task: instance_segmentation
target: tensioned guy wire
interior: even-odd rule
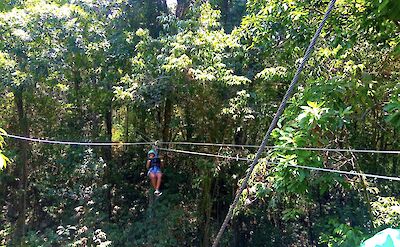
[[[70,145],[92,146],[111,146],[116,145],[114,146],[125,145],[149,145],[154,143],[152,142],[141,142],[129,143],[109,142],[82,142],[68,141],[64,141],[48,140],[44,139],[32,138],[15,135],[3,133],[0,133],[0,135],[16,139],[28,141],[35,142],[51,144]]]
[[[383,179],[387,180],[400,181],[400,177],[395,177],[380,175],[362,173],[350,171],[345,171],[333,169],[316,167],[306,166],[280,162],[268,162],[269,164],[280,165],[284,165],[292,167],[319,171],[335,173],[347,175],[359,176],[363,176],[372,178]],[[246,158],[235,156],[229,156],[207,153],[199,152],[195,152],[183,150],[163,148],[158,148],[161,150],[168,152],[173,152],[186,154],[191,155],[196,155],[209,157],[224,158],[230,160],[253,161],[253,159]]]
[[[255,156],[255,158],[251,164],[244,180],[236,194],[235,198],[230,207],[222,225],[216,237],[212,246],[217,247],[218,244],[223,234],[225,229],[233,214],[233,211],[235,208],[243,191],[246,187],[249,179],[255,166],[258,162],[271,134],[277,123],[286,106],[287,102],[293,91],[301,73],[305,65],[308,60],[310,55],[326,21],[328,18],[335,4],[336,0],[331,0],[323,18],[306,51],[301,63],[298,68],[294,77],[273,119]]]
[[[71,145],[94,146],[102,146],[135,145],[150,145],[155,143],[146,140],[141,136],[146,142],[136,142],[132,143],[128,142],[87,142],[65,141],[50,140],[30,137],[26,137],[12,134],[0,133],[0,134],[7,137],[16,139],[50,144]],[[297,147],[275,146],[266,146],[265,149],[274,149],[297,150],[313,151],[336,152],[344,152],[382,154],[400,154],[400,150],[377,150],[359,149],[327,148],[305,147]],[[242,148],[259,148],[260,146],[256,145],[242,144],[234,144],[212,143],[188,142],[160,142],[160,144],[182,145],[201,146],[233,147]]]
[[[400,154],[400,150],[378,150],[358,149],[354,149],[332,148],[328,148],[306,147],[297,147],[275,146],[265,146],[266,149],[277,149],[296,150],[315,151],[338,152],[345,152],[362,153],[366,153],[389,154]],[[210,143],[190,142],[161,142],[159,143],[163,144],[180,145],[203,146],[231,147],[242,148],[259,148],[260,146],[259,145],[239,144],[234,144],[214,143]]]

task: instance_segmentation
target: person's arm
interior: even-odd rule
[[[146,165],[147,171],[150,167],[151,161],[149,160],[147,160]]]

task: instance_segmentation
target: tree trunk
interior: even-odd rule
[[[104,183],[107,185],[106,194],[106,209],[108,213],[109,218],[111,219],[112,215],[112,195],[113,183],[111,174],[112,168],[112,146],[106,146],[104,150],[104,157],[107,165],[105,169],[104,179]],[[106,134],[106,141],[111,143],[112,139],[112,104],[111,95],[109,100],[106,106],[105,118]]]
[[[309,205],[307,207],[307,215],[306,219],[307,229],[307,233],[309,242],[309,246],[315,246],[314,239],[313,228],[312,221],[313,223],[312,214],[312,207],[313,206]]]
[[[172,111],[173,109],[171,100],[167,98],[165,103],[163,124],[162,135],[162,140],[165,141],[169,141],[170,139],[170,125],[172,117]]]
[[[191,0],[177,0],[176,15],[176,16],[178,19],[183,18],[187,10],[190,6],[191,2]]]
[[[201,207],[200,211],[203,219],[202,220],[201,228],[202,236],[202,241],[201,246],[205,247],[210,246],[210,228],[211,218],[212,206],[211,191],[212,181],[211,174],[209,170],[205,171],[202,177],[202,197]],[[203,169],[208,169],[205,167],[203,167]]]
[[[78,136],[82,136],[83,135],[84,121],[84,116],[85,116],[83,108],[82,99],[81,85],[82,79],[80,72],[75,70],[73,74],[74,82],[74,103],[76,106],[76,114],[74,117],[71,128],[77,132],[73,133]]]
[[[193,122],[190,109],[189,108],[184,111],[185,112],[185,116],[186,128],[185,126],[186,134],[186,139],[184,139],[188,141],[192,140],[194,133]]]
[[[127,104],[126,109],[125,117],[124,136],[125,142],[129,142],[129,107]],[[126,151],[128,150],[128,146],[125,146],[124,149]]]
[[[393,164],[391,174],[396,175],[397,175],[397,167],[399,163],[399,159],[394,154],[392,157]],[[394,130],[393,133],[393,139],[396,140],[398,135],[396,134],[398,134],[396,130]],[[397,144],[396,141],[393,143],[393,147],[397,147],[396,144]]]
[[[26,219],[27,197],[27,179],[28,157],[28,152],[29,146],[28,142],[24,141],[18,142],[19,148],[19,156],[17,164],[17,173],[20,181],[19,185],[19,189],[17,195],[18,201],[14,203],[16,203],[16,208],[18,208],[18,216],[16,224],[15,235],[17,241],[22,241],[25,235],[26,231]],[[21,90],[15,91],[15,102],[18,114],[18,119],[19,131],[21,135],[25,136],[29,136],[28,124],[23,102],[23,95]]]
[[[372,230],[376,229],[375,228],[374,221],[374,215],[373,215],[371,203],[368,190],[368,185],[365,179],[365,177],[360,175],[359,177],[363,192],[363,196],[368,210],[369,216],[370,217]],[[351,160],[353,168],[354,169],[359,173],[362,174],[362,171],[356,160],[354,153],[351,153],[352,157],[352,160]]]
[[[146,13],[145,13],[148,24],[148,28],[152,37],[156,37],[158,36],[161,29],[161,26],[157,18],[159,16],[163,13],[168,13],[168,8],[166,2],[166,0],[149,0],[145,1],[147,5],[146,8]]]
[[[240,247],[244,245],[240,245],[240,223],[238,218],[236,217],[232,219],[232,231],[233,229],[232,246],[235,247]]]
[[[228,22],[229,10],[229,0],[222,0],[221,3],[220,10],[221,8],[221,22],[222,22],[224,27],[227,27]]]

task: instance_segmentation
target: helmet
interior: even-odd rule
[[[149,157],[150,155],[151,154],[155,154],[153,155],[157,156],[157,152],[155,150],[151,149],[147,154]]]

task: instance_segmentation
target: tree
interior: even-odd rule
[[[4,139],[2,135],[0,135],[0,170],[3,170],[6,166],[7,164],[10,160],[3,154],[1,149],[3,149],[4,141]],[[2,129],[0,129],[0,132],[4,134],[6,134],[6,132]]]
[[[146,1],[136,0],[104,1],[31,0],[27,1],[2,1],[0,9],[0,125],[10,133],[49,139],[91,142],[126,142],[178,141],[247,144],[259,144],[326,7],[326,1],[233,0],[229,1],[177,1],[176,13],[167,12],[166,1]],[[362,238],[382,228],[397,226],[399,201],[395,196],[399,188],[397,183],[312,171],[292,166],[299,165],[398,176],[399,158],[395,155],[305,151],[296,147],[326,147],[400,150],[398,137],[399,97],[399,31],[396,1],[344,1],[338,2],[303,73],[298,87],[272,136],[271,144],[284,147],[268,151],[256,167],[222,244],[228,246],[264,246],[266,241],[272,246],[356,246]],[[83,246],[102,245],[207,246],[219,227],[248,165],[240,159],[202,157],[161,150],[166,162],[161,199],[152,200],[144,166],[149,145],[106,146],[55,145],[7,139],[6,151],[0,152],[0,167],[4,166],[4,153],[10,160],[0,174],[0,245],[59,246]],[[254,151],[251,147],[231,147],[167,144],[169,148],[252,159]]]

